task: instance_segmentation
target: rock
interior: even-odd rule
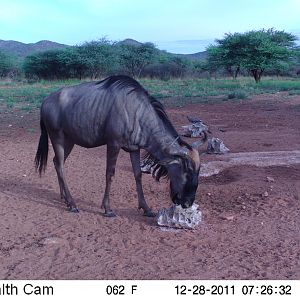
[[[266,178],[267,182],[275,182],[275,179],[273,177],[267,176]]]
[[[226,215],[228,216],[225,215],[220,217],[224,220],[231,221],[235,220],[234,219],[234,216],[230,216]]]
[[[280,199],[276,202],[280,205],[283,206],[287,206],[287,202],[285,200],[281,199]]]
[[[65,244],[65,242],[62,238],[56,237],[49,237],[42,239],[40,242],[41,245],[45,246],[52,245]]]
[[[187,117],[191,124],[189,125],[182,126],[182,127],[184,131],[182,135],[188,137],[202,137],[204,133],[210,132],[208,127],[201,119],[192,117]]]
[[[181,205],[173,205],[169,208],[164,208],[158,211],[157,218],[157,224],[161,226],[171,227],[178,228],[192,229],[196,227],[201,221],[201,213],[198,209],[198,205],[194,203],[190,208],[185,208],[187,209],[182,208]]]
[[[210,138],[212,139],[208,139],[207,153],[210,154],[224,154],[229,152],[230,150],[227,148],[222,140],[218,138]]]
[[[267,191],[263,193],[262,196],[264,197],[268,197],[269,195],[269,193]]]

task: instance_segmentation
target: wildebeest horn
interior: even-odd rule
[[[169,154],[176,156],[187,156],[188,154],[188,149],[184,147],[177,147],[173,146],[168,149]]]
[[[198,150],[199,147],[204,144],[207,140],[207,132],[205,131],[203,131],[204,137],[200,140],[196,141],[191,144],[192,148]]]

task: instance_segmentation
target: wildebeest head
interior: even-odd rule
[[[198,187],[198,179],[200,168],[200,158],[198,148],[200,146],[207,140],[207,133],[205,132],[202,139],[190,145],[178,138],[175,139],[174,142],[179,139],[179,142],[174,145],[166,147],[165,152],[166,156],[164,159],[158,160],[152,155],[148,153],[144,156],[143,162],[143,166],[147,166],[155,179],[159,181],[161,177],[167,177],[170,181],[170,195],[172,202],[185,208],[192,206],[195,199],[196,192]]]
[[[165,162],[165,165],[168,171],[168,176],[170,180],[170,195],[171,199],[175,204],[180,205],[184,208],[187,208],[193,205],[195,198],[196,193],[198,186],[198,179],[200,167],[200,163],[199,152],[194,148],[190,150],[184,149],[175,155],[174,154],[174,159]]]

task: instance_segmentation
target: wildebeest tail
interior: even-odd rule
[[[44,173],[46,168],[48,156],[48,134],[45,125],[41,118],[40,124],[41,130],[41,134],[38,146],[37,152],[35,158],[35,169],[39,172],[40,176],[44,170]]]

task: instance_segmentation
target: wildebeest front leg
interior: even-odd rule
[[[110,207],[110,203],[109,197],[112,179],[115,173],[115,168],[117,160],[118,155],[120,150],[120,148],[108,145],[107,146],[107,153],[106,174],[106,186],[101,208],[104,208],[105,212],[104,215],[108,217],[115,217],[116,215]]]
[[[140,151],[138,150],[130,153],[130,156],[134,175],[136,183],[136,187],[138,198],[138,209],[142,208],[144,212],[144,215],[149,217],[153,217],[156,215],[151,210],[147,204],[145,200],[143,191],[142,186],[142,174],[140,164]]]

